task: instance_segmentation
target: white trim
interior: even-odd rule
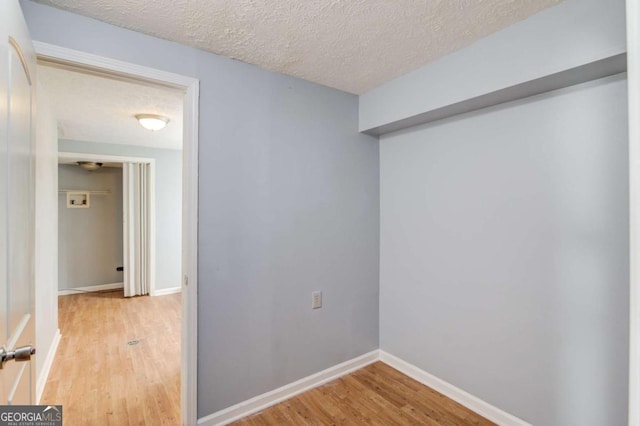
[[[629,126],[629,170],[630,226],[629,230],[630,242],[629,250],[630,270],[630,291],[629,360],[629,384],[628,425],[633,426],[640,426],[640,267],[640,123],[638,119],[640,115],[640,6],[639,0],[627,0],[626,5],[627,39],[628,118]]]
[[[152,158],[128,156],[121,156],[85,153],[77,152],[58,152],[58,160],[69,161],[84,161],[107,162],[132,163],[155,163],[156,160]]]
[[[33,45],[39,60],[43,60],[47,62],[70,65],[75,68],[79,66],[84,69],[96,70],[109,75],[114,74],[121,77],[132,77],[136,79],[167,86],[168,85],[175,88],[186,89],[192,85],[197,79],[165,71],[117,60],[54,45],[34,40]]]
[[[198,425],[214,426],[227,424],[257,412],[311,389],[350,373],[356,370],[364,367],[378,360],[378,350],[373,351],[306,377],[284,386],[222,410],[202,418],[198,419]]]
[[[183,146],[183,172],[182,252],[182,284],[183,288],[182,297],[182,320],[181,395],[182,421],[183,425],[195,425],[197,421],[197,369],[198,285],[198,169],[199,99],[199,82],[195,80],[187,89],[184,103]]]
[[[394,368],[409,377],[429,387],[491,421],[501,426],[531,426],[529,423],[504,411],[433,375],[399,358],[381,350],[375,350],[317,373],[214,413],[199,419],[196,424],[210,426],[222,426],[256,413],[311,389],[315,388],[378,361],[382,362]]]
[[[46,355],[40,374],[37,379],[36,388],[36,405],[40,403],[41,398],[44,391],[47,380],[55,357],[59,344],[61,337],[60,331],[61,330],[57,329],[51,344],[49,350]]]
[[[194,425],[197,420],[197,319],[198,249],[197,245],[198,237],[198,154],[199,80],[194,78],[94,55],[37,41],[33,41],[36,54],[41,58],[51,62],[63,63],[82,69],[104,72],[110,75],[167,85],[185,90],[183,114],[184,139],[183,144],[183,258],[182,266],[183,281],[181,350],[181,424],[186,425]]]
[[[531,426],[530,424],[484,401],[449,383],[397,357],[380,350],[380,361],[381,361],[419,382],[431,388],[493,422],[502,426]]]
[[[58,296],[64,296],[68,295],[79,294],[87,292],[95,292],[108,290],[121,289],[125,286],[123,282],[113,283],[99,285],[78,287],[73,289],[64,289],[58,291]]]
[[[155,290],[156,291],[150,293],[150,296],[161,296],[178,293],[182,292],[182,287],[178,286],[179,287],[174,287],[170,288]]]

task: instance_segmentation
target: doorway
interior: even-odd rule
[[[183,94],[183,137],[184,145],[182,157],[182,196],[179,205],[182,211],[182,248],[180,281],[177,285],[182,292],[180,345],[182,350],[180,376],[181,424],[196,424],[196,327],[197,241],[197,133],[198,81],[194,79],[104,58],[40,43],[34,43],[40,62],[53,66],[76,70],[88,74],[104,76],[117,80],[133,81],[145,85],[155,85],[182,90]]]
[[[123,286],[123,274],[121,270],[123,258],[123,174],[122,163],[103,163],[104,167],[94,170],[85,170],[75,161],[59,157],[58,164],[58,233],[58,289],[58,296],[109,290],[121,290]]]
[[[156,296],[181,292],[180,278],[164,279],[161,288],[156,288],[156,162],[154,158],[130,157],[72,152],[60,152],[58,156],[60,180],[59,216],[60,220],[59,269],[59,295],[73,294],[78,291],[91,291],[122,288],[126,297],[146,295]],[[175,244],[165,248],[161,254],[165,263],[162,270],[172,269],[179,274],[180,264],[180,228],[170,228],[160,231],[163,241],[173,240]],[[178,223],[181,213],[180,200],[163,194],[161,200],[163,220],[169,217]],[[163,167],[165,175],[160,191],[167,192],[166,181],[178,181],[182,178],[178,170],[167,170]],[[101,165],[95,170],[83,170],[80,164]],[[96,207],[96,213],[77,209],[87,209]],[[69,205],[75,201],[70,196],[78,198],[77,205]],[[100,247],[93,244],[95,239],[100,240]],[[104,213],[105,206],[110,213]],[[96,202],[104,204],[96,206]]]

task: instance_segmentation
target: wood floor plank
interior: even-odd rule
[[[378,393],[367,386],[355,377],[355,375],[350,375],[343,378],[345,385],[353,389],[352,395],[359,395],[355,400],[361,411],[368,413],[375,413],[376,420],[378,420],[390,425],[395,424],[400,424],[400,421],[392,414],[388,410],[388,408],[394,406]]]
[[[353,380],[358,383],[361,390],[369,401],[368,405],[372,412],[387,424],[391,425],[395,424],[400,425],[410,425],[415,424],[415,418],[401,410],[398,410],[403,406],[398,407],[393,401],[377,392],[367,387],[366,383],[362,383],[354,374]]]
[[[415,407],[417,411],[427,414],[438,421],[447,423],[452,422],[455,424],[476,424],[481,425],[492,424],[487,422],[483,423],[484,419],[461,405],[432,389],[400,373],[391,367],[383,363],[378,363],[372,366],[371,372],[365,371],[360,372],[363,374],[369,374],[369,377],[378,377],[377,384],[384,386],[388,385],[392,391],[394,390],[400,394],[411,394],[412,390],[416,396],[408,403]]]
[[[375,372],[363,368],[362,370],[357,372],[359,379],[387,398],[398,400],[401,408],[407,405],[414,406],[429,417],[441,424],[445,424],[451,420],[457,420],[460,424],[464,424],[458,413],[460,407],[453,401],[447,398],[443,399],[439,398],[440,394],[435,395],[430,392],[430,389],[424,386],[418,391],[412,391],[399,386],[395,380],[378,380]]]
[[[264,425],[382,425],[386,426],[399,425],[458,426],[474,425],[483,426],[495,425],[493,423],[432,389],[406,376],[382,362],[376,362],[353,373],[301,394],[281,403],[234,423],[235,426]]]
[[[42,398],[42,404],[63,404],[64,423],[71,425],[180,425],[180,361],[181,303],[180,294],[152,297],[123,298],[122,291],[79,294],[59,297],[59,322],[62,338]],[[128,345],[133,340],[139,340],[138,345]]]
[[[312,391],[306,392],[300,395],[298,399],[302,405],[308,407],[309,415],[320,424],[333,424],[337,422],[334,415],[328,407],[319,400],[319,393]]]
[[[264,415],[266,416],[261,416],[262,422],[261,424],[265,425],[274,424],[286,424],[287,419],[278,407],[277,409],[271,410]]]

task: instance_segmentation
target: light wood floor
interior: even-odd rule
[[[324,385],[306,392],[232,424],[236,426],[275,425],[441,425],[492,425],[494,424],[441,394],[423,385],[381,362],[378,362]]]
[[[62,339],[40,404],[62,404],[65,425],[180,425],[180,294],[150,297],[123,298],[122,291],[63,296],[59,298],[59,319]],[[382,363],[378,362],[235,423],[236,426],[264,425],[488,425],[492,423],[453,401]],[[135,345],[128,345],[133,340],[140,341]]]
[[[152,297],[124,298],[121,290],[116,292],[88,293],[59,297],[59,320],[62,337],[49,378],[46,385],[41,404],[62,404],[65,425],[180,425],[180,294]],[[128,345],[133,340],[140,341],[135,345]]]

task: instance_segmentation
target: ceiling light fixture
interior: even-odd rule
[[[163,129],[168,123],[170,121],[168,117],[163,116],[154,114],[139,114],[135,115],[136,120],[137,119],[141,126],[148,130],[153,131],[157,131]]]
[[[83,169],[87,171],[95,171],[99,169],[103,166],[103,163],[99,162],[83,161],[78,161],[77,164]]]

